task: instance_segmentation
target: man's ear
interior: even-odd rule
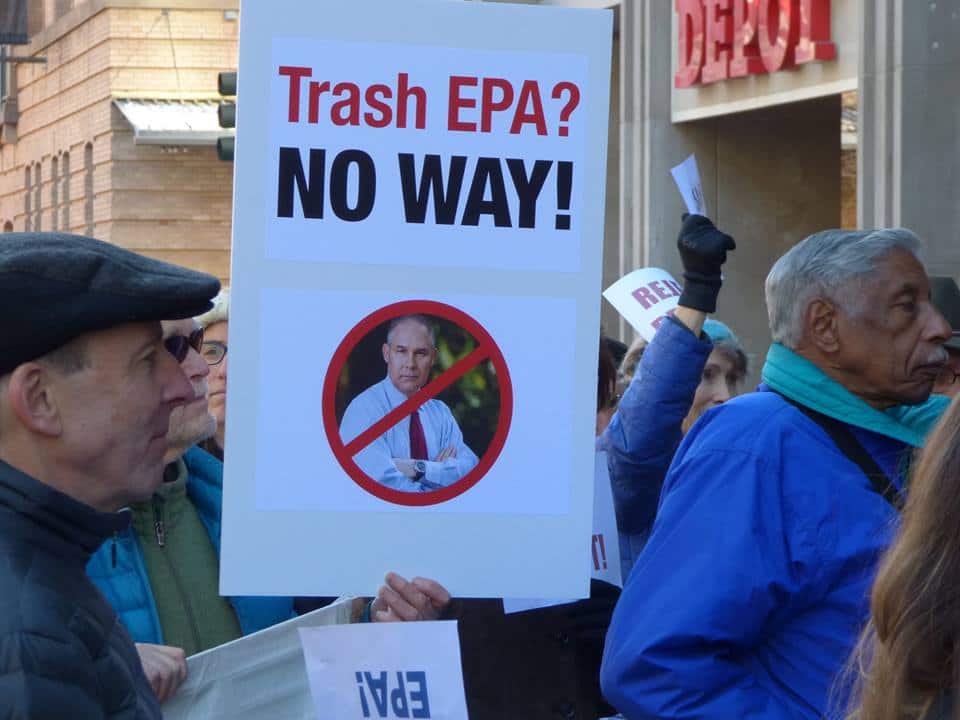
[[[829,300],[822,298],[816,298],[808,305],[804,320],[805,329],[808,340],[824,354],[834,354],[840,350],[840,335],[838,325],[839,318],[836,306]]]
[[[382,346],[382,352],[383,358],[385,363],[389,364],[390,347],[388,343],[384,343]]]
[[[32,432],[53,437],[60,435],[63,430],[62,421],[51,382],[50,370],[37,362],[28,362],[17,367],[10,376],[5,391],[7,399],[14,414],[22,425]]]

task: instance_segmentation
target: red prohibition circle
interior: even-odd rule
[[[324,429],[334,455],[349,477],[366,491],[379,498],[392,503],[409,506],[427,506],[444,502],[460,495],[476,484],[491,468],[503,449],[512,419],[513,403],[512,383],[502,352],[485,328],[463,311],[444,303],[425,300],[411,300],[394,303],[379,309],[363,318],[343,339],[333,355],[324,380],[322,399],[322,412]],[[494,367],[499,387],[500,405],[497,426],[489,446],[475,467],[452,485],[422,493],[401,491],[386,487],[368,475],[357,465],[342,439],[336,417],[336,391],[338,380],[351,352],[366,335],[378,326],[395,318],[410,314],[418,314],[436,316],[454,322],[467,330],[478,343],[478,348],[487,354],[477,362],[489,359]],[[430,389],[433,380],[424,389]]]

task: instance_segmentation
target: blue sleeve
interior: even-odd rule
[[[399,491],[410,492],[424,492],[424,487],[406,476],[397,468],[384,435],[380,436],[354,456],[355,463],[370,477],[385,486]]]
[[[687,327],[670,317],[660,328],[642,355],[637,373],[624,395],[603,437],[602,446],[609,452],[609,468],[618,528],[621,534],[621,564],[626,578],[635,558],[634,550],[641,546],[653,523],[664,477],[682,437],[682,423],[691,406],[705,366],[713,347],[709,341],[700,341]]]
[[[294,609],[294,598],[279,596],[237,596],[228,598],[237,616],[243,635],[248,635],[297,616]]]
[[[645,718],[788,718],[791,712],[774,696],[759,685],[747,659],[783,606],[807,580],[803,576],[816,572],[815,549],[804,533],[792,528],[777,467],[747,451],[712,447],[701,450],[689,435],[668,474],[657,519],[648,543],[637,562],[617,606],[608,632],[601,674],[604,696],[630,720]]]
[[[393,455],[384,434],[354,455],[354,460],[365,474],[387,487],[404,492],[422,492],[424,488],[400,472],[393,461]],[[347,444],[366,430],[378,420],[375,409],[368,407],[362,394],[347,406],[340,424],[340,431],[343,442]]]

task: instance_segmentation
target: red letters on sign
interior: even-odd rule
[[[701,68],[703,64],[704,34],[704,21],[701,0],[677,0],[675,5],[678,18],[678,68],[675,78],[675,86],[679,88],[689,87],[700,82]]]
[[[674,79],[675,87],[682,88],[750,75],[776,72],[814,61],[827,61],[836,59],[836,47],[831,38],[831,0],[675,0],[678,31],[678,68]]]
[[[333,84],[328,80],[317,81],[301,82],[313,76],[313,69],[308,67],[280,65],[277,74],[288,79],[287,102],[287,118],[290,123],[302,122],[301,111],[301,98],[305,97],[307,105],[306,122],[316,124],[321,122],[322,111],[329,116],[330,123],[337,126],[357,126],[365,124],[371,127],[381,128],[393,124],[402,129],[408,126],[408,115],[412,105],[413,127],[421,130],[426,127],[426,106],[427,98],[425,88],[410,84],[408,73],[397,73],[395,88],[387,84],[379,83],[363,88],[354,82],[344,81]]]
[[[794,66],[794,50],[797,43],[798,33],[797,0],[760,0],[758,14],[758,35],[761,57],[766,70],[771,73]]]
[[[729,62],[730,48],[732,44],[732,29],[730,11],[732,0],[704,0],[705,16],[705,60],[702,72],[702,83],[710,83],[726,79],[729,74]]]
[[[632,296],[640,303],[645,311],[662,300],[666,300],[673,297],[679,297],[682,293],[682,287],[672,280],[664,280],[662,281],[653,281],[646,285],[641,286],[632,291]]]
[[[831,40],[831,25],[830,2],[815,2],[815,0],[800,0],[800,37],[796,50],[796,63],[801,64],[814,61],[829,61],[836,59],[836,47]]]
[[[758,20],[758,2],[735,2],[733,17],[733,58],[730,64],[730,77],[741,77],[764,72],[764,66],[759,51],[756,35]]]

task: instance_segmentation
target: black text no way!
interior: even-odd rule
[[[397,159],[405,221],[412,224],[424,224],[430,219],[437,225],[478,226],[482,216],[490,216],[495,227],[533,229],[537,227],[537,203],[545,187],[550,183],[556,200],[553,227],[557,230],[571,229],[570,211],[573,177],[573,161],[529,160],[479,156],[468,172],[469,158],[464,155],[452,155],[446,161],[438,154],[397,153]],[[376,165],[370,154],[358,149],[342,150],[328,159],[326,149],[310,149],[305,158],[298,147],[281,147],[279,153],[277,189],[277,218],[294,218],[297,198],[304,219],[323,219],[328,208],[339,220],[358,223],[369,217],[375,206],[378,189]],[[516,216],[511,212],[510,193],[516,198]],[[355,179],[351,193],[351,174]]]

